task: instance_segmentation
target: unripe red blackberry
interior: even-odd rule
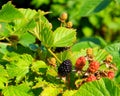
[[[78,58],[75,65],[76,70],[83,70],[81,69],[85,66],[86,60],[84,56],[82,56]]]
[[[69,72],[70,73],[72,70],[72,62],[68,59],[62,62],[62,63],[58,68],[58,74],[63,77],[67,76]]]
[[[97,61],[94,61],[90,63],[88,70],[90,73],[94,73],[98,70],[100,65]]]
[[[114,72],[112,71],[108,71],[107,76],[109,79],[113,79],[114,77]]]
[[[97,79],[93,74],[91,75],[88,77],[87,77],[86,81],[89,82],[96,80]]]

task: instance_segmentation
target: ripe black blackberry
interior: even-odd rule
[[[58,74],[63,77],[68,76],[66,75],[72,71],[72,62],[68,59],[62,62],[62,63],[58,68]]]

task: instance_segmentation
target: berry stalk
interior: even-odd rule
[[[62,61],[54,54],[50,48],[48,50],[56,59],[59,63],[62,63]]]

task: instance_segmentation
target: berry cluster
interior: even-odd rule
[[[88,48],[90,49],[87,49],[86,54],[86,56],[82,56],[77,59],[75,66],[76,70],[78,73],[82,73],[82,77],[84,81],[84,82],[88,82],[96,80],[98,80],[103,77],[106,77],[110,79],[113,79],[115,75],[114,72],[116,69],[115,65],[113,64],[112,63],[112,56],[110,55],[107,56],[105,60],[101,61],[102,63],[100,64],[98,61],[94,60],[94,57],[92,48]],[[106,69],[102,70],[101,71],[100,66],[102,66],[102,65],[106,65]],[[88,68],[86,69],[84,69],[84,67],[87,63],[88,64]]]
[[[115,74],[114,72],[118,69],[116,67],[112,62],[112,56],[110,55],[107,56],[106,59],[100,62],[98,62],[98,61],[94,59],[93,51],[92,48],[90,48],[86,50],[86,54],[85,56],[81,56],[76,60],[75,67],[75,72],[77,72],[79,77],[82,81],[78,84],[76,84],[76,83],[79,79],[75,82],[76,87],[82,86],[80,85],[86,82],[95,81],[93,80],[98,80],[103,77],[107,78],[112,79],[114,78]],[[59,76],[65,78],[70,76],[66,76],[72,71],[72,62],[68,59],[64,61],[63,61],[58,68],[58,72]],[[107,67],[103,69],[99,68],[102,66],[103,66],[103,65]]]
[[[57,19],[61,22],[61,26],[67,27],[68,28],[72,28],[73,24],[71,21],[66,22],[66,21],[68,18],[68,14],[64,12],[64,13],[61,14],[60,18]]]

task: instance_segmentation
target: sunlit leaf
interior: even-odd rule
[[[19,34],[19,36],[23,35],[21,34],[32,29],[36,26],[36,24],[34,20],[34,16],[38,13],[34,10],[30,9],[21,9],[23,8],[19,9],[19,11],[23,14],[23,18],[18,20],[15,20],[12,22],[13,26],[11,26],[15,29],[13,30],[15,34]],[[32,13],[32,14],[31,15],[31,13]]]
[[[62,61],[66,60],[67,59],[71,59],[69,58],[72,54],[70,50],[66,51],[64,51],[57,54],[58,58]]]
[[[75,29],[69,29],[62,27],[57,28],[54,32],[54,41],[53,46],[56,47],[66,47],[67,45],[67,47],[72,45],[76,40],[76,33]]]
[[[8,45],[5,43],[0,43],[0,53],[4,54],[8,52],[7,47]]]
[[[6,22],[11,21],[17,19],[23,18],[23,17],[22,13],[18,12],[20,11],[12,5],[11,2],[8,2],[8,3],[4,5],[0,11],[0,21],[2,21]]]
[[[3,90],[2,92],[4,96],[33,96],[33,93],[31,92],[29,87],[25,84],[20,84],[22,85],[12,86],[14,85],[9,86],[4,89]]]
[[[44,89],[40,95],[41,96],[56,96],[60,93],[59,92],[58,88],[51,86],[45,88]]]
[[[29,71],[29,67],[32,61],[32,57],[29,55],[28,54],[20,55],[14,54],[16,55],[12,54],[7,54],[10,56],[12,56],[12,58],[9,57],[8,60],[11,60],[10,64],[7,64],[6,68],[8,73],[9,77],[12,78],[16,77],[16,81],[17,83],[21,81],[19,80],[22,80]]]
[[[63,96],[74,96],[74,94],[78,91],[76,90],[66,90],[63,94]]]
[[[116,86],[115,82],[112,81],[108,79],[101,79],[93,82],[87,83],[86,83],[79,88],[76,94],[72,95],[75,96],[119,96],[120,94],[120,90],[118,86]]]
[[[40,73],[45,73],[46,71],[47,66],[44,61],[35,61],[37,62],[33,62],[31,69],[35,72],[39,74]]]
[[[5,35],[5,37],[9,35],[9,30],[7,28],[7,23],[3,22],[1,22],[0,25],[0,38],[1,40],[3,36],[4,37]]]
[[[30,44],[33,44],[35,42],[35,38],[32,34],[28,33],[24,33],[20,38],[19,43],[23,45],[24,46],[30,46]]]
[[[35,18],[36,18],[36,26],[33,30],[29,31],[38,38],[42,43],[44,45],[47,47],[51,47],[53,44],[53,33],[50,27],[50,23],[49,22],[45,17],[42,11],[39,11]]]
[[[100,46],[90,41],[83,41],[85,42],[80,42],[73,45],[71,48],[72,51],[80,51],[82,49],[89,48],[98,47]]]
[[[5,83],[9,82],[8,81],[8,74],[4,67],[1,65],[0,68],[0,89],[4,88],[5,87]]]

